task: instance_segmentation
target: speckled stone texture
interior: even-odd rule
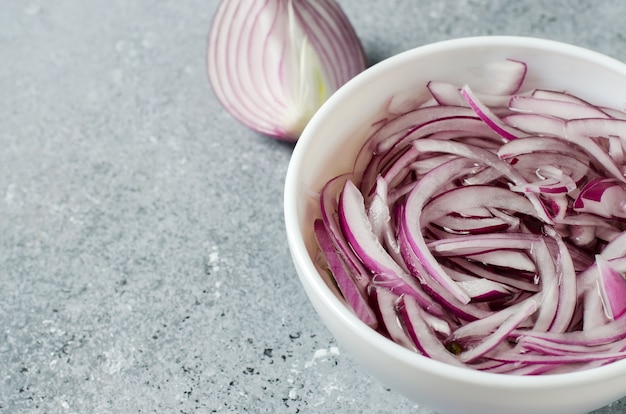
[[[295,273],[285,240],[282,207],[283,182],[293,146],[257,135],[235,122],[215,100],[205,74],[205,42],[217,1],[94,0],[2,0],[0,14],[0,413],[199,413],[222,412],[286,413],[428,413],[432,412],[396,394],[365,372],[325,329],[305,297]],[[619,1],[410,1],[340,0],[363,42],[371,62],[432,41],[470,35],[507,34],[539,36],[585,46],[626,61],[624,22],[626,3]],[[603,414],[626,412],[626,399],[598,411]]]

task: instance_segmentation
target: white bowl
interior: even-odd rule
[[[364,324],[347,308],[335,289],[327,283],[314,264],[316,245],[313,236],[313,219],[321,214],[314,194],[327,181],[339,173],[350,171],[357,150],[371,131],[370,126],[378,117],[391,96],[434,79],[464,84],[468,77],[468,69],[493,60],[512,58],[526,62],[530,70],[524,86],[567,90],[595,103],[622,109],[626,108],[626,65],[604,55],[575,46],[541,39],[517,37],[476,37],[445,41],[416,48],[390,58],[370,68],[353,79],[333,95],[313,117],[296,145],[287,173],[284,204],[287,236],[294,263],[302,284],[313,305],[328,328],[342,346],[376,377],[393,389],[422,404],[444,413],[484,414],[489,413],[551,413],[584,413],[601,407],[626,395],[626,360],[588,370],[564,374],[525,377],[481,372],[448,365],[416,354],[387,339]]]

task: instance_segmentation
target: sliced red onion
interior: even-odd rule
[[[511,249],[522,250],[529,250],[539,239],[538,235],[522,233],[494,233],[494,234],[462,236],[436,240],[431,242],[427,245],[430,251],[438,255],[452,255],[457,256],[474,255],[487,252],[496,251],[503,253],[499,250]]]
[[[386,175],[387,171],[393,169],[393,165],[389,165],[389,160],[393,161],[406,154],[404,146],[398,144],[409,134],[423,131],[424,136],[440,130],[445,130],[449,122],[462,122],[470,118],[463,116],[455,116],[450,119],[438,118],[434,121],[430,118],[438,116],[438,111],[433,113],[425,107],[423,111],[414,111],[409,114],[411,119],[394,126],[394,120],[371,136],[361,149],[355,162],[355,171],[362,171],[362,174],[359,187],[365,195],[370,195],[378,175]],[[392,135],[388,136],[384,133],[380,133],[384,128]],[[462,108],[466,114],[469,109]],[[418,134],[415,139],[421,138]],[[413,122],[418,122],[417,126]],[[402,119],[406,117],[398,117]]]
[[[431,304],[437,304],[448,310],[455,318],[459,318],[467,321],[471,321],[483,318],[489,313],[484,309],[467,303],[459,302],[452,290],[449,286],[460,290],[465,295],[469,296],[455,280],[450,277],[447,286],[439,283],[424,267],[420,259],[410,245],[405,227],[403,221],[400,221],[398,225],[398,238],[403,259],[413,275],[418,279],[420,283],[433,300]],[[424,309],[432,313],[431,306],[422,306]]]
[[[425,139],[413,142],[414,148],[421,152],[447,152],[465,157],[489,166],[497,170],[508,177],[514,184],[526,184],[525,179],[514,169],[507,163],[502,161],[494,154],[482,149],[456,142],[448,142],[442,143],[430,140]],[[552,223],[552,219],[548,216],[544,207],[534,194],[528,194],[526,197],[535,208],[537,216],[545,222]],[[508,208],[517,209],[517,203],[513,203],[514,197],[509,194],[506,197],[506,203]],[[502,202],[501,197],[497,197],[492,200]],[[471,192],[472,186],[464,187]],[[476,197],[470,197],[469,200],[474,200]],[[491,206],[498,207],[496,204]]]
[[[468,104],[460,93],[460,90],[457,85],[451,83],[438,81],[430,81],[427,85],[428,90],[437,103],[442,106],[467,106]]]
[[[593,174],[590,170],[590,165],[586,162],[584,157],[582,160],[576,158],[575,154],[558,154],[538,151],[532,153],[516,155],[514,160],[509,159],[509,162],[514,163],[514,167],[520,174],[525,179],[529,181],[538,179],[542,180],[551,179],[566,181],[566,187],[573,186],[568,190],[571,191],[586,178]],[[569,179],[564,178],[569,176]]]
[[[577,345],[595,346],[599,345],[612,343],[626,338],[626,319],[625,317],[604,323],[596,327],[584,330],[570,331],[565,333],[543,332],[536,330],[519,329],[512,332],[512,337],[518,337],[530,336],[544,339],[559,343]]]
[[[339,261],[337,286],[352,277],[357,289],[346,289],[347,305],[361,310],[363,296],[378,318],[378,331],[408,348],[435,359],[490,372],[517,375],[555,374],[598,366],[626,357],[626,218],[626,144],[626,113],[592,104],[564,91],[520,89],[526,68],[521,62],[509,61],[483,70],[495,79],[492,89],[474,77],[463,87],[435,80],[412,91],[430,91],[432,96],[404,94],[390,101],[389,108],[405,108],[406,113],[394,112],[383,118],[356,157],[354,171],[330,181],[320,193],[322,220],[332,246],[328,262]]]
[[[465,255],[466,259],[480,262],[485,265],[502,269],[507,269],[510,271],[514,271],[530,273],[536,273],[537,269],[533,261],[523,252],[504,250],[493,250],[488,252],[469,254]]]
[[[481,66],[471,68],[468,74],[472,81],[471,86],[476,90],[486,94],[497,95],[509,95],[519,92],[527,73],[528,69],[526,63],[515,59],[508,58],[487,63]]]
[[[626,219],[626,186],[613,179],[597,179],[590,182],[582,188],[579,195],[573,203],[573,207],[576,211],[593,213],[602,217],[611,218],[619,218]]]
[[[574,119],[566,122],[563,138],[579,146],[593,157],[602,167],[607,173],[625,183],[626,179],[624,175],[623,168],[616,165],[615,162],[599,143],[594,140],[594,137],[619,136],[626,140],[626,121],[611,119]]]
[[[563,181],[553,178],[540,180],[530,183],[513,186],[510,187],[511,191],[520,192],[549,194],[562,193],[566,193],[571,191],[576,188],[573,179]],[[567,176],[563,177],[567,179]]]
[[[541,338],[529,336],[524,336],[519,339],[517,343],[521,347],[530,351],[538,352],[549,355],[578,355],[578,354],[590,352],[590,350],[597,352],[611,352],[615,351],[615,343],[611,344],[604,344],[591,347],[586,345],[561,343],[556,343],[552,341]],[[617,341],[618,347],[626,345],[623,340]]]
[[[555,263],[544,239],[542,237],[539,242],[535,243],[531,251],[537,272],[540,276],[541,288],[540,300],[542,304],[535,319],[534,328],[541,331],[550,331],[558,310],[559,296],[559,281]]]
[[[584,160],[586,157],[583,151],[578,150],[569,143],[559,138],[545,137],[536,137],[532,136],[521,140],[514,140],[510,141],[498,148],[497,155],[502,159],[511,159],[519,157],[520,155],[541,153],[566,155],[579,160]],[[525,119],[529,122],[542,115],[519,115],[518,117],[510,116],[504,119]],[[558,125],[558,131],[562,132],[564,126],[564,122],[556,121]],[[552,119],[543,117],[542,119]]]
[[[364,170],[360,186],[364,193],[369,194],[373,186],[377,175],[385,172],[397,158],[407,150],[410,144],[430,135],[451,130],[469,130],[478,135],[499,140],[499,136],[478,118],[474,116],[452,116],[439,118],[432,120],[427,120],[418,125],[407,125],[408,131],[401,130],[386,139],[379,140],[371,140],[365,144],[357,158],[356,164],[360,164],[362,155],[366,154],[369,159]],[[426,116],[435,116],[437,111],[427,111]],[[464,110],[465,114],[472,112],[470,108],[458,108]],[[372,152],[363,150],[371,146]],[[452,112],[459,113],[456,107]],[[372,139],[378,137],[373,134]]]
[[[400,294],[405,294],[413,296],[424,306],[429,307],[429,300],[418,283],[409,275],[404,270],[389,254],[379,242],[375,234],[371,231],[371,227],[364,207],[362,195],[350,180],[346,180],[339,202],[339,222],[347,240],[364,265],[374,276],[373,283],[384,285]],[[433,309],[437,309],[437,305],[433,304]]]
[[[428,107],[418,108],[392,120],[385,124],[368,139],[364,146],[362,153],[367,159],[371,158],[372,153],[377,154],[385,152],[395,145],[403,138],[417,129],[433,122],[449,119],[459,119],[476,118],[475,114],[471,109],[462,107],[450,107],[430,106]],[[444,127],[439,130],[448,130],[452,128]],[[427,134],[432,133],[436,131],[428,131]]]
[[[412,341],[407,334],[402,326],[398,317],[397,307],[400,297],[384,287],[374,286],[370,291],[370,296],[375,304],[376,308],[381,320],[384,325],[384,329],[392,340],[409,349],[414,350],[416,349]]]
[[[461,94],[465,99],[469,105],[483,121],[506,140],[514,140],[524,135],[521,132],[505,124],[498,116],[494,114],[492,110],[481,102],[480,100],[466,84],[461,90]]]
[[[381,274],[399,276],[403,274],[404,270],[393,259],[380,243],[377,236],[373,233],[369,219],[365,210],[363,197],[351,180],[346,180],[339,202],[339,222],[348,242],[357,255],[367,268],[374,274]]]
[[[555,258],[556,266],[558,293],[557,308],[555,316],[549,328],[550,332],[564,332],[568,330],[574,317],[577,303],[577,284],[575,267],[569,249],[558,232],[551,228],[547,228],[546,232],[556,243],[558,248],[558,252]]]
[[[256,131],[284,140],[295,141],[310,118],[323,102],[342,85],[366,67],[365,54],[358,38],[346,15],[334,0],[309,1],[273,0],[258,2],[250,0],[223,0],[218,7],[209,34],[207,50],[207,67],[209,78],[215,94],[227,111],[242,123]]]
[[[622,231],[620,235],[607,244],[600,254],[604,259],[608,260],[626,256],[626,231]]]
[[[599,106],[593,105],[587,101],[583,99],[578,96],[573,95],[565,91],[560,91],[538,88],[540,89],[534,89],[530,95],[535,98],[540,99],[558,101],[567,102],[597,108],[598,110],[602,110]]]
[[[460,257],[458,258],[450,258],[449,261],[459,267],[467,271],[470,275],[474,275],[481,278],[494,281],[507,286],[527,292],[538,292],[540,289],[539,280],[529,280],[510,271],[505,275],[496,272],[494,267],[490,268],[482,266],[475,262]]]
[[[616,163],[620,165],[624,164],[625,154],[626,150],[625,147],[626,140],[619,137],[613,136],[608,136],[607,138],[609,146],[608,152],[610,156]]]
[[[420,85],[419,86],[400,92],[391,97],[386,108],[388,114],[395,115],[402,115],[421,107],[428,106],[433,99],[432,95]]]
[[[433,224],[444,229],[447,233],[460,234],[476,234],[489,233],[499,231],[503,231],[511,227],[511,221],[498,217],[487,217],[469,218],[450,215],[446,215],[436,220],[433,220]]]
[[[526,113],[533,113],[540,114],[544,116],[552,116],[566,120],[584,118],[608,118],[608,115],[596,107],[591,105],[586,105],[569,101],[536,98],[536,94],[534,97],[522,96],[513,96],[509,102],[509,108],[515,111]]]
[[[626,120],[618,119],[605,119],[598,117],[587,117],[585,118],[573,119],[567,122],[568,131],[573,134],[590,137],[621,137],[622,139],[626,139]]]
[[[362,321],[373,328],[377,328],[378,322],[366,298],[362,295],[345,264],[336,249],[326,229],[322,220],[316,220],[314,225],[315,235],[321,250],[325,257],[330,270],[342,294],[356,314]]]
[[[446,106],[469,106],[468,102],[464,98],[459,87],[451,83],[438,81],[429,81],[427,87],[429,92],[439,105]],[[498,94],[496,95],[480,93],[476,94],[480,101],[489,106],[493,106],[501,108],[507,105],[509,98],[506,94],[502,95]],[[506,113],[510,112],[507,108]]]
[[[367,212],[369,221],[373,231],[381,243],[388,239],[387,233],[389,233],[391,217],[387,198],[388,190],[387,181],[380,177],[378,177],[375,194],[372,198]]]
[[[412,297],[404,297],[403,302],[403,306],[400,307],[400,311],[407,329],[408,333],[416,346],[423,355],[454,365],[460,366],[464,365],[459,361],[445,348],[436,334],[428,324],[425,316],[425,312]]]
[[[626,358],[626,351],[610,352],[593,352],[589,350],[586,352],[577,354],[559,355],[539,354],[533,353],[507,352],[509,353],[502,352],[490,357],[497,361],[505,362],[513,364],[550,364],[554,365],[571,364],[593,361],[601,361],[610,362],[621,359]]]
[[[622,110],[602,106],[598,106],[599,110],[600,109],[612,118],[615,119],[626,120],[626,113]]]
[[[626,311],[626,280],[623,275],[619,273],[616,269],[611,266],[610,262],[605,259],[600,255],[596,255],[596,259],[597,269],[599,274],[598,283],[600,293],[606,313],[608,318],[612,320],[620,318]]]
[[[533,300],[527,300],[522,304],[517,311],[509,316],[498,326],[496,330],[477,345],[463,352],[460,356],[461,361],[466,362],[470,362],[485,355],[487,353],[497,347],[503,340],[507,338],[510,333],[529,317],[534,314],[537,309],[537,303]]]
[[[402,218],[408,242],[426,270],[438,283],[450,291],[460,303],[467,304],[471,299],[445,272],[437,261],[428,250],[419,226],[421,213],[424,206],[439,186],[469,172],[475,167],[473,162],[463,159],[451,161],[433,170],[419,181],[407,197],[404,217]]]
[[[545,136],[562,137],[565,125],[565,121],[559,118],[541,114],[519,113],[505,116],[502,118],[502,122],[510,126],[523,131],[529,134],[540,136]]]
[[[470,322],[456,329],[448,339],[449,341],[460,342],[475,342],[489,335],[494,332],[504,323],[514,315],[520,313],[524,308],[525,318],[528,318],[531,314],[535,312],[538,306],[536,297],[532,296],[509,307],[493,313],[485,318],[475,321]]]
[[[425,205],[422,219],[425,222],[436,220],[445,215],[458,211],[462,212],[479,207],[485,207],[495,209],[501,209],[533,217],[538,217],[538,216],[533,206],[527,197],[515,193],[505,188],[497,187],[474,185],[457,188],[447,191],[439,195]]]
[[[476,278],[472,280],[466,280],[458,282],[462,289],[471,297],[473,301],[488,301],[506,298],[511,294],[511,289],[502,284],[486,279]]]
[[[584,308],[582,312],[581,319],[582,326],[581,331],[586,332],[592,331],[602,326],[606,325],[609,319],[606,315],[602,298],[598,290],[597,283],[594,283],[593,286],[585,286],[581,289],[582,291],[579,295],[579,300],[584,304]],[[594,265],[594,269],[598,268]]]
[[[436,334],[445,336],[449,336],[452,333],[451,324],[452,323],[447,320],[427,312],[423,312],[422,315],[424,319],[427,324]]]
[[[365,267],[356,255],[346,239],[344,238],[336,215],[337,207],[337,196],[341,191],[346,181],[352,176],[348,175],[341,175],[329,181],[323,188],[320,194],[320,202],[322,217],[329,236],[332,240],[339,254],[349,268],[355,283],[363,296],[366,295],[368,287],[372,280],[372,275]]]

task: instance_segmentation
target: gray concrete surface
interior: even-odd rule
[[[176,413],[244,412],[265,413],[432,413],[427,409],[396,394],[365,372],[329,334],[308,303],[295,274],[285,240],[282,205],[283,180],[293,147],[250,132],[224,112],[214,97],[205,75],[205,42],[217,1],[95,0],[1,0],[0,5],[0,413]],[[429,42],[468,35],[509,34],[544,37],[581,45],[626,61],[625,28],[626,3],[619,1],[409,1],[339,0],[357,30],[372,62]],[[626,412],[626,399],[596,412],[605,414]]]

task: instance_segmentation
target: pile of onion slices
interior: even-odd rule
[[[433,359],[489,372],[522,375],[568,372],[603,365],[626,357],[626,114],[622,110],[595,105],[565,91],[523,88],[528,67],[524,62],[510,59],[489,64],[483,70],[492,82],[482,89],[433,80],[426,85],[429,95],[422,102],[391,100],[386,117],[365,143],[355,159],[354,171],[332,178],[319,192],[321,217],[315,220],[314,229],[320,252],[317,264],[328,271],[347,304],[362,321],[400,345]]]

